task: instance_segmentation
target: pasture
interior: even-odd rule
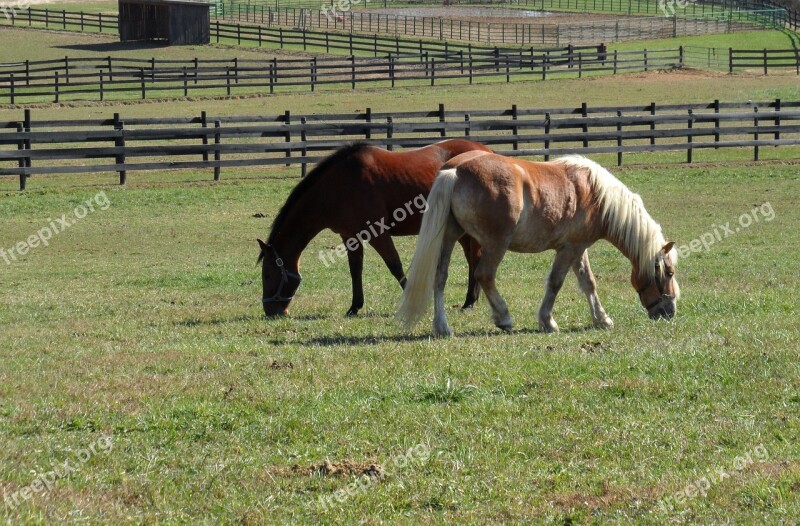
[[[800,330],[797,323],[800,169],[796,147],[762,148],[762,162],[751,162],[752,150],[712,150],[698,154],[693,165],[677,164],[680,154],[635,154],[621,169],[613,166],[614,155],[593,156],[643,199],[648,211],[684,252],[676,274],[683,292],[674,321],[650,322],[629,283],[630,263],[607,242],[589,250],[601,300],[616,326],[607,332],[590,328],[589,308],[571,273],[554,307],[560,334],[538,334],[536,316],[552,254],[508,254],[498,272],[498,285],[516,321],[513,335],[494,329],[484,297],[472,312],[449,311],[455,338],[430,339],[430,315],[412,332],[403,331],[392,318],[401,290],[373,249],[365,250],[365,307],[357,318],[344,317],[351,296],[346,259],[320,259],[342,241],[328,230],[312,241],[300,262],[304,280],[286,318],[266,320],[262,314],[258,246],[298,177],[298,166],[224,171],[222,182],[212,183],[209,171],[132,173],[125,187],[115,186],[115,174],[34,176],[27,191],[17,192],[15,178],[0,179],[0,509],[3,524],[743,524],[796,524],[800,513]],[[795,75],[718,74],[689,71],[533,82],[284,94],[268,97],[37,105],[32,112],[41,118],[97,118],[119,112],[128,117],[195,115],[202,110],[224,115],[431,109],[440,101],[452,108],[542,107],[707,101],[797,100],[800,93]],[[95,54],[100,37],[1,30],[4,61],[32,35],[30,59],[63,56],[62,45]],[[467,279],[464,257],[455,254],[446,293],[450,306],[462,302]],[[400,238],[397,245],[406,267],[415,247],[414,238]],[[0,120],[19,119],[22,109],[3,106]],[[44,243],[26,241],[46,227],[55,233]],[[242,55],[248,51],[211,47],[209,53]],[[150,48],[125,53],[153,56]],[[24,241],[29,251],[9,250]]]

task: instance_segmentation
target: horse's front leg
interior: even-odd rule
[[[352,286],[352,302],[350,307],[345,316],[356,316],[364,304],[363,285],[363,246],[359,243],[352,251],[348,246],[347,254]],[[342,236],[343,243],[347,242],[349,238]]]
[[[593,323],[594,326],[600,328],[613,328],[613,322],[602,306],[596,292],[596,282],[589,263],[588,255],[588,251],[584,250],[583,254],[572,266],[573,270],[577,277],[580,288],[586,296],[589,304]]]
[[[557,252],[553,262],[551,270],[546,281],[545,294],[538,313],[539,329],[543,332],[558,332],[559,328],[552,316],[552,311],[556,297],[562,286],[567,273],[572,264],[579,258],[584,249],[564,248]]]

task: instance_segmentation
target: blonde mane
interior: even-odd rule
[[[588,173],[589,182],[602,209],[602,216],[607,229],[608,236],[625,248],[627,252],[636,258],[641,276],[653,279],[655,275],[655,258],[666,243],[661,228],[646,211],[640,196],[632,192],[620,181],[607,170],[595,162],[579,155],[572,155],[559,158],[555,161],[564,165],[584,170]],[[677,251],[672,250],[672,261],[677,263]]]

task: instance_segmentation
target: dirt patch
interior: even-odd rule
[[[336,462],[326,461],[322,463],[303,466],[296,464],[290,468],[284,467],[276,467],[269,470],[271,474],[282,476],[291,476],[295,475],[306,476],[312,476],[317,475],[326,477],[331,476],[345,477],[354,476],[367,476],[381,478],[384,472],[383,467],[378,463],[373,461],[365,462],[358,462],[350,460],[345,460]]]
[[[595,353],[604,352],[609,350],[602,342],[596,341],[598,342],[586,342],[581,345],[581,352],[585,354],[590,353]]]
[[[270,364],[270,369],[275,370],[289,369],[293,369],[293,363],[291,362],[287,362],[281,363],[276,360],[275,360]]]

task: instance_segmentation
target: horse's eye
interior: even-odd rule
[[[666,277],[672,278],[674,276],[674,272],[670,271],[668,271],[666,275],[668,276]]]

